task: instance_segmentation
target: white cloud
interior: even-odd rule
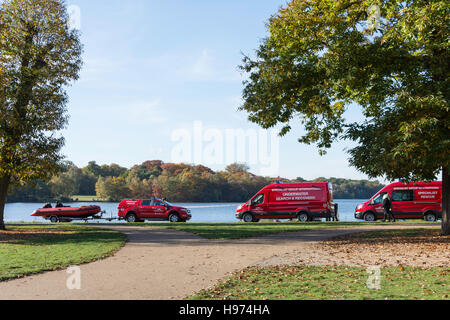
[[[112,125],[118,125],[123,123],[135,125],[150,124],[160,124],[168,122],[168,118],[164,113],[166,109],[159,98],[147,101],[144,100],[132,101],[128,103],[122,103],[118,102],[113,104],[98,106],[86,105],[81,108],[73,108],[71,112],[72,115],[80,115],[85,114],[89,109],[92,114],[102,115],[103,119]]]
[[[156,99],[151,101],[145,101],[137,102],[126,105],[126,107],[122,109],[124,119],[128,119],[136,123],[156,124],[160,123],[164,123],[169,119],[163,115],[161,111],[162,107],[160,99]]]
[[[84,59],[84,63],[80,79],[78,83],[85,86],[105,87],[122,89],[127,88],[135,88],[142,85],[142,79],[141,75],[147,74],[152,75],[152,81],[173,83],[175,81],[198,82],[242,82],[244,78],[237,69],[237,66],[231,65],[219,57],[211,50],[205,48],[200,51],[193,52],[173,53],[167,53],[157,56],[151,56],[144,58],[129,58],[124,61],[118,58],[108,57],[88,57]],[[127,77],[125,81],[124,75]]]

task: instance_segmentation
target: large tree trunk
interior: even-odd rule
[[[450,235],[450,212],[449,208],[450,198],[450,186],[449,167],[445,167],[447,168],[443,168],[443,172],[442,177],[443,175],[442,184],[443,182],[442,199],[442,234],[445,235]]]
[[[2,176],[4,177],[0,177],[0,230],[6,230],[4,222],[4,211],[8,189],[10,182],[10,177],[8,176]]]

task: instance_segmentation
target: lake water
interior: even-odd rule
[[[196,223],[231,223],[240,222],[235,217],[236,208],[242,203],[173,203],[177,205],[190,209],[193,217],[189,222]],[[7,203],[5,210],[5,221],[9,223],[16,222],[47,222],[42,218],[29,216],[36,209],[41,208],[44,204],[30,203]],[[335,200],[339,205],[339,215],[341,221],[357,221],[354,217],[355,207],[366,200]],[[117,217],[117,211],[118,203],[94,203],[78,202],[76,203],[70,203],[70,206],[75,207],[86,205],[99,205],[106,213],[103,217]]]

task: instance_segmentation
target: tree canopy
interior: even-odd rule
[[[298,140],[303,143],[316,144],[322,153],[338,139],[347,139],[357,142],[357,146],[349,151],[351,164],[372,178],[383,176],[391,180],[400,179],[411,180],[433,180],[443,170],[444,190],[444,222],[446,233],[450,232],[446,206],[449,197],[448,182],[448,168],[450,163],[449,76],[449,27],[450,11],[447,0],[376,1],[330,0],[294,0],[272,17],[268,24],[270,35],[263,41],[256,53],[256,58],[245,57],[241,69],[249,75],[243,93],[244,103],[241,109],[249,112],[249,119],[265,128],[282,125],[281,135],[287,134],[297,122],[305,129],[305,134]],[[360,106],[365,120],[359,123],[347,123],[345,117],[346,110]]]
[[[80,44],[78,31],[69,28],[69,17],[63,0],[4,0],[0,5],[0,157],[0,228],[4,228],[3,217],[4,205],[8,188],[11,183],[17,184],[36,179],[46,179],[59,169],[59,162],[63,159],[59,152],[64,143],[64,138],[56,133],[67,125],[66,105],[68,98],[64,88],[77,78],[82,64],[81,59],[82,45]]]

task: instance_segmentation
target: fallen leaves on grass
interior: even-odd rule
[[[296,251],[288,255],[281,255],[272,257],[256,264],[265,267],[280,265],[311,266],[341,266],[364,267],[374,266],[387,267],[398,267],[403,268],[409,266],[424,268],[437,267],[448,267],[450,260],[450,236],[440,236],[440,230],[434,229],[409,229],[407,230],[388,230],[348,235],[317,243],[312,243],[298,247]]]
[[[357,234],[343,236],[326,241],[320,244],[323,251],[338,259],[343,257],[353,265],[358,265],[358,260],[363,265],[396,266],[400,267],[407,266],[429,267],[434,266],[448,266],[450,259],[450,236],[441,236],[439,230],[403,230],[383,231],[364,234]]]

